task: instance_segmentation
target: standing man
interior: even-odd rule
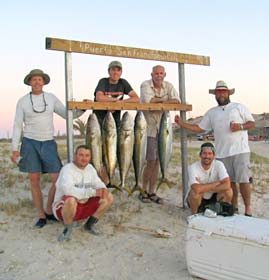
[[[139,102],[139,98],[135,91],[134,91],[126,79],[121,78],[122,72],[122,66],[121,62],[117,61],[111,61],[108,67],[108,71],[109,77],[100,79],[94,93],[94,101],[105,102],[114,102],[121,103],[128,102],[135,103]],[[93,113],[95,113],[98,119],[101,129],[102,127],[102,123],[106,115],[107,110],[94,110]],[[104,165],[101,170],[101,174],[99,174],[101,178],[108,187],[112,187],[109,181],[107,173]],[[121,111],[117,110],[112,112],[116,125],[118,131],[120,125]],[[124,100],[124,95],[128,95],[130,97]]]
[[[196,162],[189,166],[188,171],[189,179],[188,190],[186,194],[185,200],[192,210],[192,214],[195,214],[199,212],[204,212],[206,204],[214,203],[220,201],[231,203],[233,193],[231,188],[229,176],[226,170],[224,165],[221,161],[215,160],[215,149],[213,143],[205,143],[201,145],[200,154],[200,161],[196,161]]]
[[[146,158],[147,162],[142,175],[142,189],[144,190],[144,194],[139,194],[139,199],[143,202],[147,203],[152,201],[159,204],[163,204],[163,199],[157,196],[155,192],[156,188],[156,184],[159,172],[158,144],[158,135],[162,113],[162,111],[143,111],[147,122],[147,147]],[[180,103],[180,99],[178,94],[172,84],[163,80],[166,76],[165,67],[158,65],[153,67],[151,75],[152,79],[144,81],[141,85],[141,103]]]
[[[50,82],[50,77],[41,70],[35,68],[24,79],[25,84],[31,86],[31,92],[22,97],[17,103],[15,119],[13,128],[12,147],[13,150],[11,159],[15,164],[19,159],[19,166],[20,172],[28,172],[31,185],[31,189],[34,205],[38,212],[39,219],[34,226],[41,228],[46,224],[46,220],[55,220],[52,211],[52,206],[55,190],[55,183],[62,165],[57,152],[57,145],[54,139],[53,112],[66,119],[66,109],[60,100],[54,94],[43,91],[43,86]],[[43,198],[40,183],[40,173],[48,173],[52,181],[52,184],[48,194],[46,213],[43,207]],[[76,117],[78,117],[84,112],[79,112]],[[21,147],[19,151],[20,140],[21,142]]]
[[[127,80],[121,78],[122,72],[122,66],[121,62],[117,61],[113,61],[108,65],[108,70],[109,78],[103,78],[99,81],[94,93],[94,101],[107,102],[116,102],[120,103],[125,102],[131,103],[139,102],[139,98],[135,91],[131,87]],[[99,120],[100,126],[102,126],[102,122],[105,117],[107,110],[95,110],[94,112]],[[117,128],[119,128],[120,122],[120,115],[121,111],[118,110],[113,112],[113,116],[115,120]],[[125,94],[130,97],[127,99],[123,99]]]
[[[73,162],[67,164],[61,169],[59,177],[56,183],[56,192],[53,207],[53,211],[56,218],[64,222],[64,229],[58,238],[58,241],[66,241],[70,239],[72,231],[73,221],[76,221],[88,218],[88,219],[84,226],[85,230],[95,235],[99,234],[94,226],[112,204],[114,199],[112,195],[98,176],[94,167],[89,163],[91,159],[91,150],[85,145],[81,145],[76,148]]]
[[[235,89],[229,89],[227,85],[224,81],[217,81],[215,89],[210,89],[209,93],[214,94],[218,104],[219,105],[208,110],[201,121],[199,125],[185,123],[178,115],[174,118],[176,123],[185,128],[197,133],[213,130],[216,144],[216,158],[222,161],[226,168],[232,183],[233,194],[233,198],[232,202],[234,207],[238,209],[238,193],[236,183],[239,183],[241,195],[242,195],[245,207],[245,216],[251,216],[251,190],[249,181],[250,175],[250,151],[248,143],[248,135],[247,131],[255,126],[255,122],[249,110],[243,105],[239,103],[230,102],[230,95],[234,93]]]

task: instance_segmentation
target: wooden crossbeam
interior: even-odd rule
[[[69,52],[110,56],[122,57],[140,59],[161,61],[174,62],[186,64],[206,65],[210,65],[210,56],[204,56],[189,54],[172,52],[157,50],[137,48],[96,43],[79,41],[61,39],[57,38],[46,37],[46,49],[51,50],[55,50]]]
[[[109,102],[79,101],[68,101],[68,109],[80,109],[85,110],[89,109],[94,110],[136,110],[147,111],[147,110],[151,111],[155,110],[168,111],[191,111],[192,109],[192,105],[186,104],[169,104],[157,103],[159,104],[153,103],[125,103]]]

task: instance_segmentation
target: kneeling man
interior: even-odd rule
[[[224,202],[231,203],[232,198],[233,194],[228,173],[227,172],[223,163],[215,159],[215,149],[212,143],[208,142],[201,145],[200,156],[201,160],[196,162],[189,166],[188,170],[189,180],[189,188],[185,200],[191,208],[192,214],[195,214],[199,212],[204,212],[206,205],[220,200]]]
[[[113,195],[107,190],[105,185],[98,176],[96,171],[93,166],[89,163],[91,159],[91,150],[85,145],[79,145],[76,149],[73,162],[67,164],[61,169],[59,177],[56,183],[56,191],[53,206],[53,212],[56,218],[64,222],[64,229],[58,238],[59,242],[69,240],[72,232],[73,221],[76,221],[88,218],[84,226],[85,230],[95,235],[99,235],[94,226],[106,211],[113,203]]]

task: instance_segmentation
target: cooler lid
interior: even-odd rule
[[[216,234],[224,236],[238,238],[255,242],[260,244],[269,245],[269,220],[260,218],[248,217],[241,215],[236,215],[228,217],[220,216],[215,217],[217,218],[211,218],[207,217],[202,214],[197,214],[188,217],[188,228],[191,228],[202,231],[207,235]]]

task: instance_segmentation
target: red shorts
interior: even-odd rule
[[[99,207],[99,203],[100,197],[90,197],[86,203],[77,203],[77,208],[76,213],[73,219],[73,221],[76,221],[88,218],[90,216],[94,213],[96,212],[96,211]],[[65,201],[72,196],[64,196],[61,201],[57,207],[56,213],[59,220],[63,221],[62,212],[62,208],[64,204]]]

